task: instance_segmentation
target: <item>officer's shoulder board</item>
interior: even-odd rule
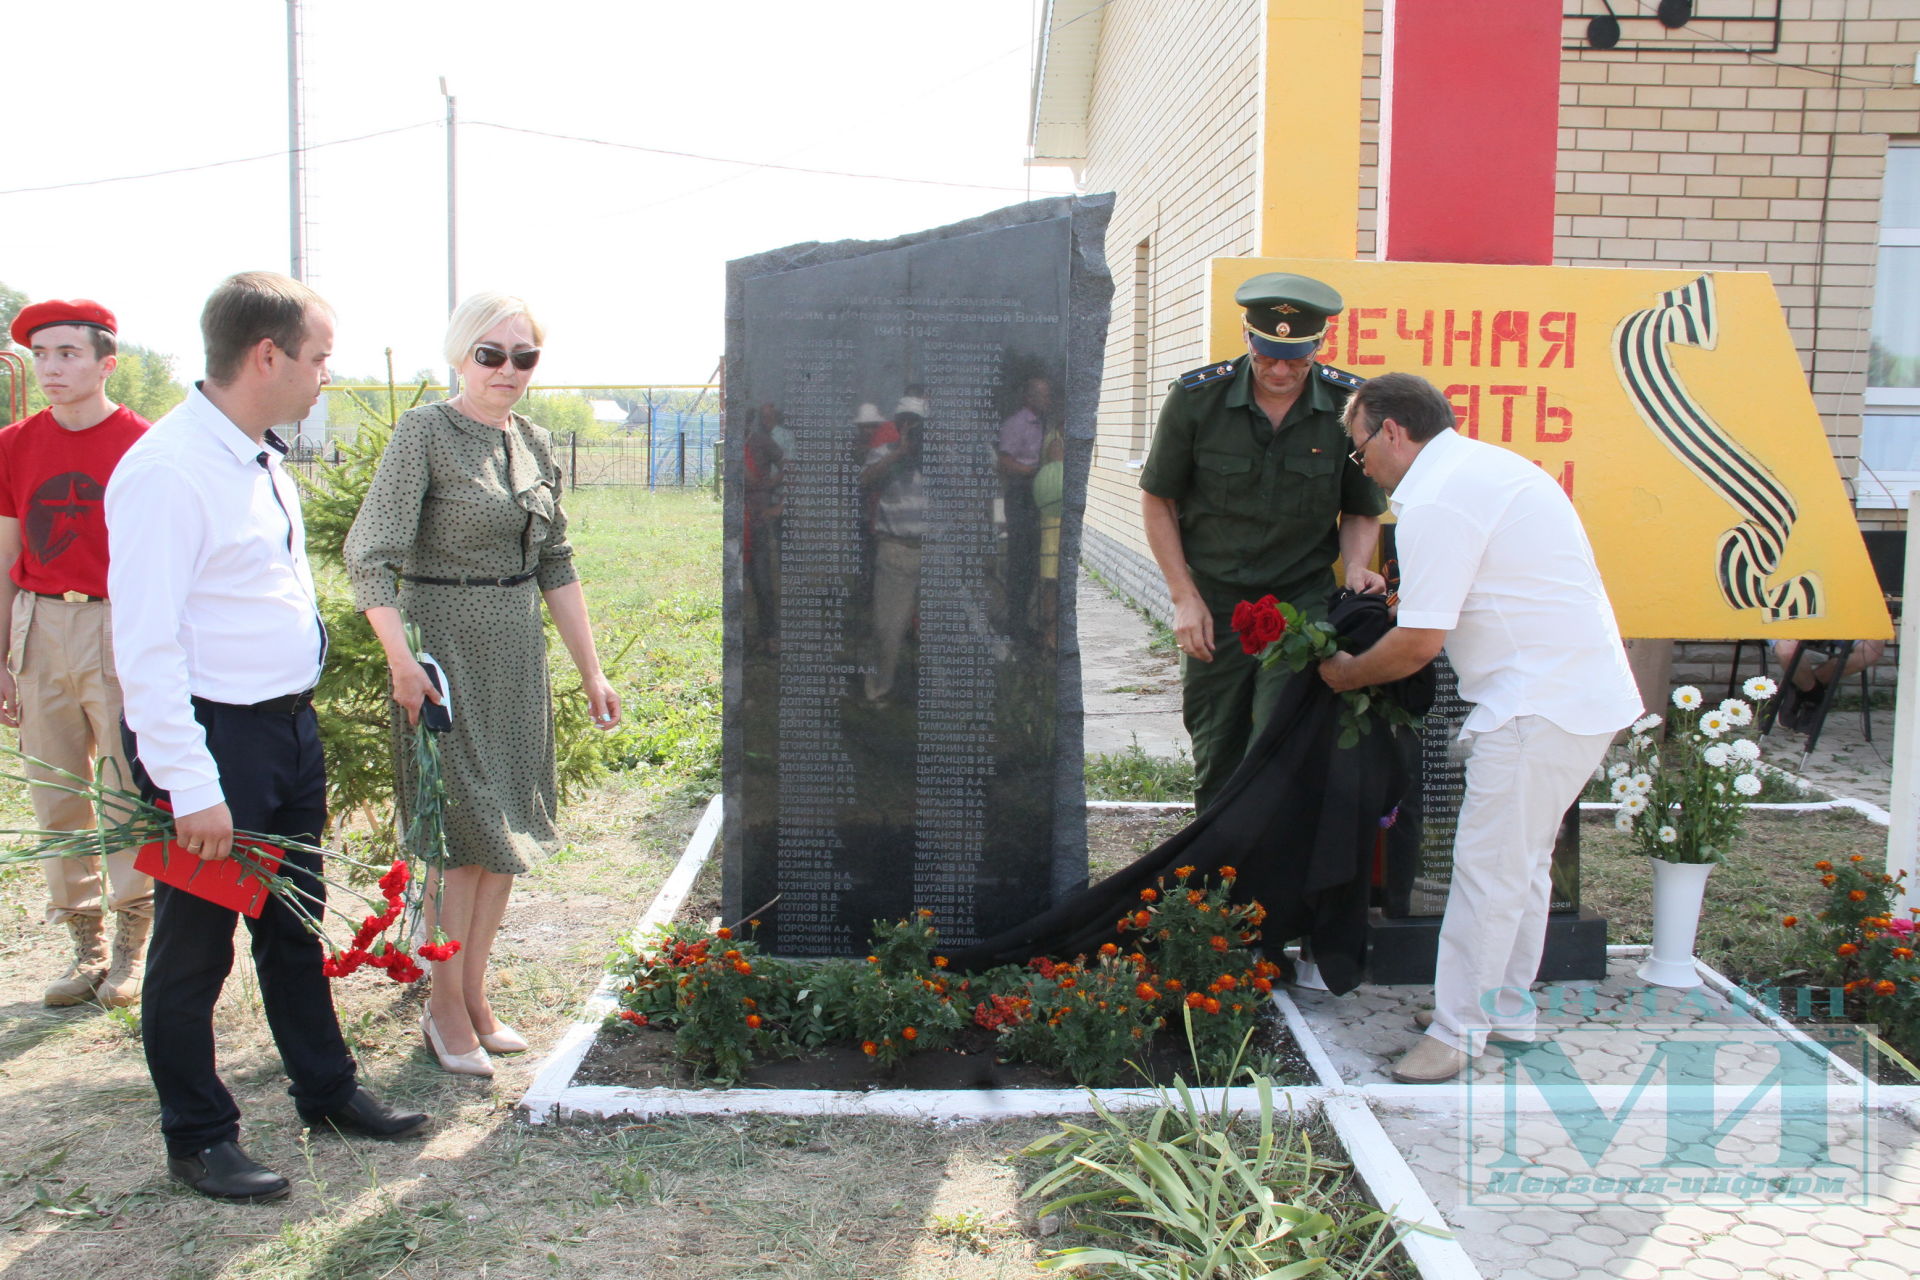
[[[1234,361],[1229,360],[1188,371],[1180,375],[1177,380],[1178,385],[1183,389],[1191,390],[1230,376],[1234,373]]]
[[[1317,378],[1346,390],[1358,389],[1365,380],[1362,376],[1322,363],[1316,362],[1314,367]]]

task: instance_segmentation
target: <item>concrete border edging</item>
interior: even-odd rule
[[[581,1013],[542,1062],[519,1105],[526,1109],[531,1124],[544,1123],[576,1090],[570,1085],[604,1020],[617,1006],[614,975],[604,971],[600,982],[588,998]],[[650,929],[670,921],[685,900],[718,839],[721,830],[722,798],[718,794],[712,797],[673,871],[627,936],[637,939]]]

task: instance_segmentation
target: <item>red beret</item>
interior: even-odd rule
[[[73,324],[99,328],[111,333],[117,333],[117,322],[113,313],[99,303],[85,299],[49,300],[30,305],[21,310],[13,320],[10,332],[14,342],[23,347],[30,346],[31,335],[37,330],[50,325]]]

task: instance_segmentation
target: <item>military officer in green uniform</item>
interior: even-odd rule
[[[1386,499],[1353,457],[1340,418],[1348,394],[1362,379],[1313,360],[1329,319],[1344,306],[1338,293],[1323,282],[1295,274],[1268,273],[1251,278],[1236,291],[1249,354],[1182,374],[1169,389],[1141,477],[1143,521],[1149,545],[1170,590],[1182,660],[1184,718],[1194,746],[1197,809],[1205,810],[1236,767],[1291,674],[1284,666],[1268,670],[1244,653],[1230,623],[1234,605],[1270,594],[1322,618],[1335,587],[1335,557],[1344,562],[1346,586],[1357,591],[1385,591],[1385,580],[1371,568]]]

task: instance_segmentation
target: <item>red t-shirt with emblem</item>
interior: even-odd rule
[[[0,516],[18,520],[22,550],[9,572],[13,582],[22,589],[53,594],[74,591],[103,597],[107,591],[108,541],[102,501],[106,484],[119,460],[150,426],[146,420],[122,405],[104,420],[82,431],[68,431],[46,409],[0,431]]]

